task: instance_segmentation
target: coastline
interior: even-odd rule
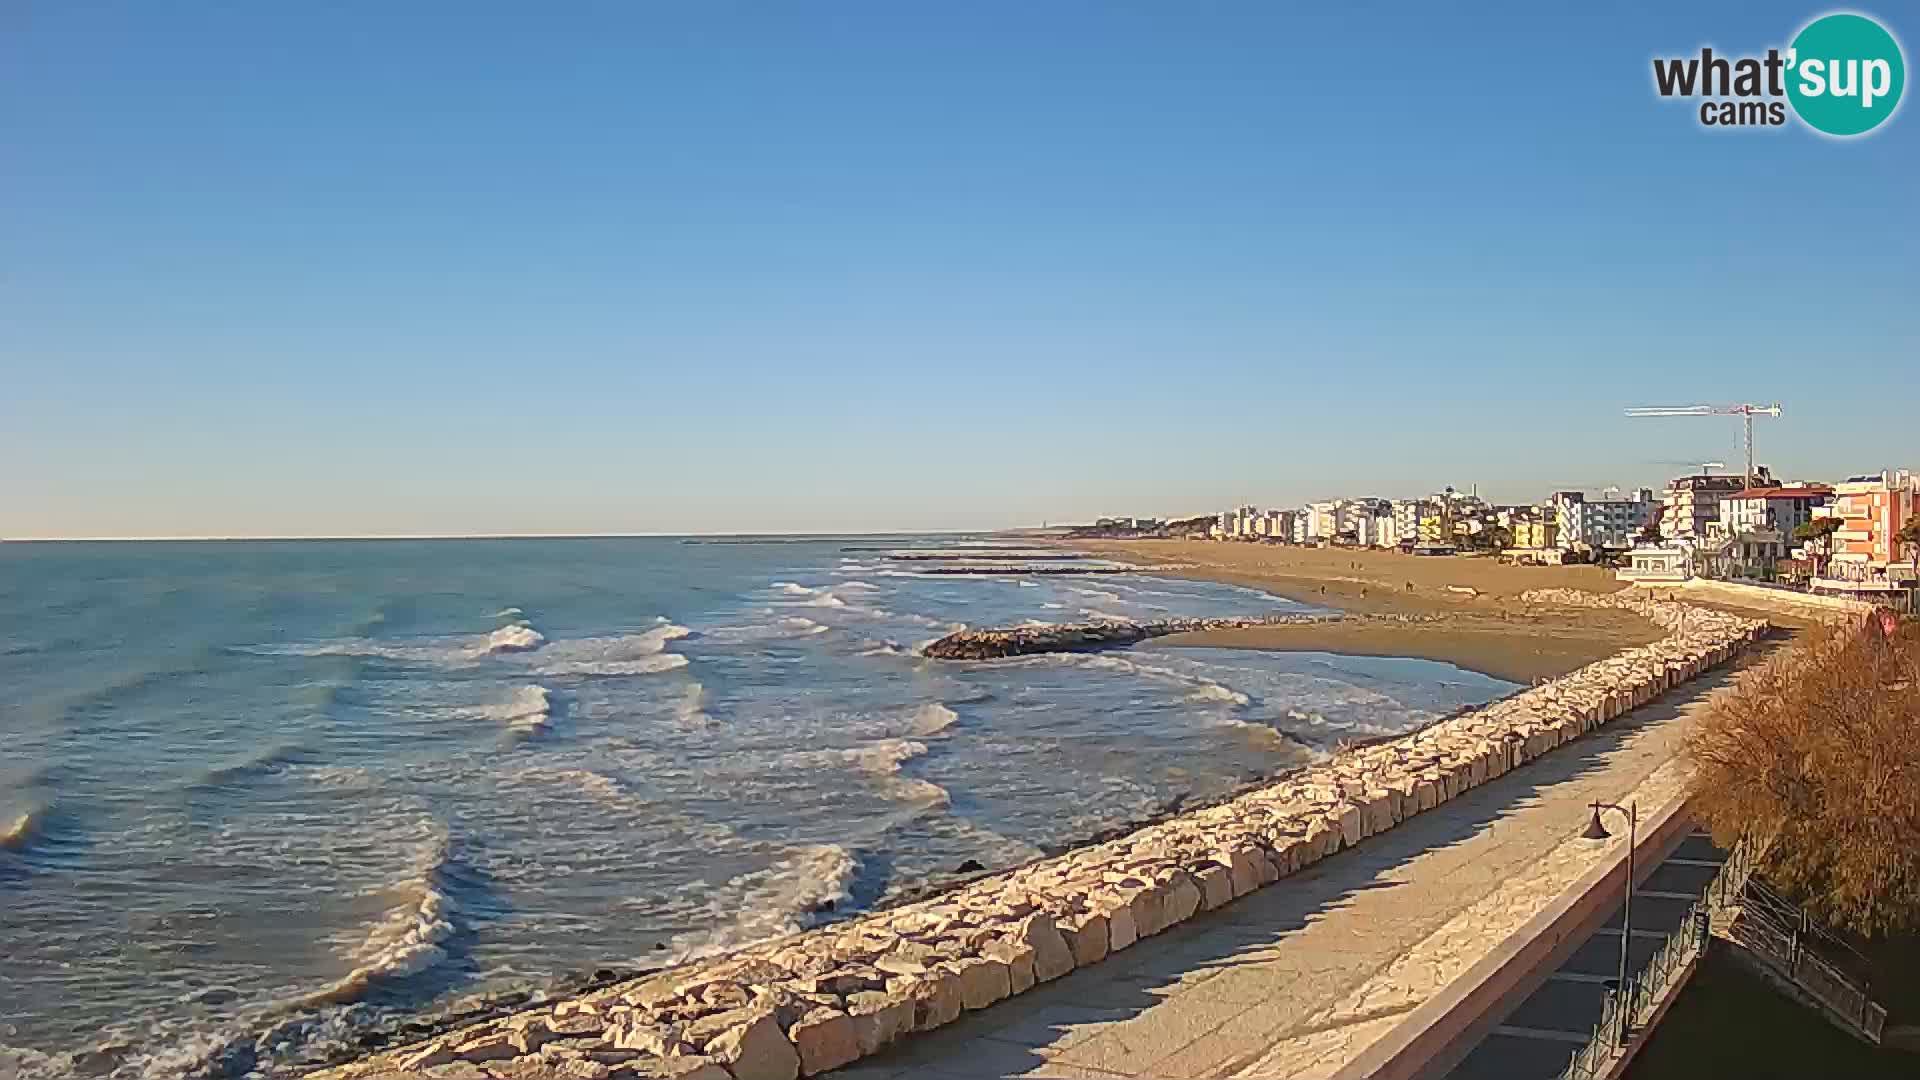
[[[1099,844],[994,872],[933,897],[743,948],[398,1047],[388,1047],[309,1075],[334,1080],[443,1075],[441,1069],[487,1063],[488,1075],[606,1075],[619,1065],[644,1075],[704,1080],[785,1080],[831,1072],[889,1047],[1108,958],[1146,938],[1275,883],[1530,762],[1732,659],[1766,634],[1768,624],[1684,605],[1560,589],[1512,600],[1589,611],[1630,606],[1666,634],[1651,647],[1628,649],[1586,669],[1392,738],[1362,744],[1207,808],[1191,810]]]
[[[1622,588],[1609,571],[1595,567],[1529,567],[1504,564],[1490,558],[1409,556],[1396,552],[1203,541],[1101,540],[1066,542],[1078,548],[1139,567],[1142,571],[1254,588],[1292,600],[1361,615],[1418,615],[1436,618],[1414,623],[1368,620],[1210,630],[1160,638],[1139,648],[1215,647],[1434,660],[1521,684],[1561,676],[1629,648],[1659,641],[1663,632],[1643,616],[1622,609],[1560,609],[1525,603],[1520,595],[1531,589],[1569,588],[1599,594]]]

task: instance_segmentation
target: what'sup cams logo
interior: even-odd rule
[[[1769,48],[1763,57],[1724,57],[1705,47],[1698,56],[1655,58],[1652,62],[1655,88],[1661,98],[1699,99],[1698,120],[1705,127],[1778,127],[1787,123],[1790,113],[1815,130],[1831,137],[1860,136],[1883,125],[1897,110],[1904,87],[1904,57],[1898,41],[1878,21],[1855,13],[1832,13],[1817,18],[1800,30],[1786,49]]]

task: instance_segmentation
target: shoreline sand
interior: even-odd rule
[[[1563,675],[1625,649],[1659,640],[1663,633],[1644,617],[1626,611],[1549,609],[1522,604],[1517,596],[1528,589],[1571,588],[1603,594],[1622,588],[1611,572],[1594,566],[1526,567],[1474,556],[1418,557],[1397,552],[1207,541],[1112,541],[1069,541],[1071,546],[1137,565],[1146,571],[1250,587],[1302,602],[1354,613],[1439,616],[1426,622],[1355,621],[1218,630],[1160,638],[1143,648],[1213,647],[1428,659],[1523,684]]]

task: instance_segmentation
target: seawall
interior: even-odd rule
[[[1538,757],[1736,655],[1766,631],[1765,622],[1636,594],[1530,597],[1532,601],[1636,610],[1669,631],[1669,636],[1399,738],[1357,748],[1226,802],[1148,826],[1125,836],[975,881],[946,894],[640,978],[456,1031],[318,1074],[332,1079],[417,1075],[431,1067],[472,1061],[510,1065],[516,1075],[677,1077],[710,1080],[786,1080],[827,1071],[1107,957],[1201,912],[1226,905]]]

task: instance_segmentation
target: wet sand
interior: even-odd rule
[[[1624,649],[1657,640],[1662,633],[1645,619],[1627,612],[1530,608],[1517,602],[1518,594],[1536,588],[1574,588],[1609,593],[1622,587],[1610,571],[1594,567],[1523,567],[1475,556],[1421,557],[1386,551],[1331,549],[1205,541],[1093,541],[1073,546],[1147,567],[1167,563],[1187,564],[1165,573],[1253,587],[1303,602],[1360,614],[1437,616],[1426,622],[1362,621],[1217,630],[1157,639],[1151,647],[1207,646],[1432,659],[1523,684],[1560,675]]]

